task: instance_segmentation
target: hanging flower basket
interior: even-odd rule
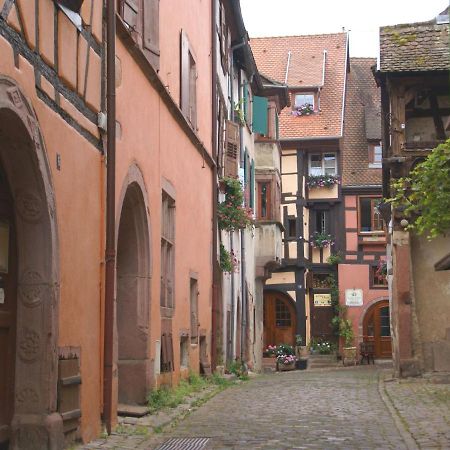
[[[340,180],[338,176],[332,175],[311,175],[307,177],[306,178],[306,185],[310,188],[320,188],[322,187],[329,188],[337,184],[340,184]]]
[[[309,104],[310,103],[306,103],[294,109],[291,114],[294,116],[298,117],[301,116],[306,116],[310,115],[314,113],[314,110],[313,105]]]
[[[379,281],[381,283],[387,284],[387,262],[383,260],[380,260],[378,264],[377,268],[375,272],[375,276]]]
[[[253,212],[251,208],[246,208],[243,204],[243,192],[241,184],[239,180],[231,177],[225,177],[220,182],[224,184],[225,194],[225,200],[218,205],[218,222],[220,230],[233,231],[253,226],[254,222],[253,217]]]
[[[315,248],[325,248],[334,245],[334,241],[331,235],[330,234],[315,232],[310,238],[311,245]]]
[[[220,267],[223,273],[233,273],[238,271],[239,261],[233,251],[227,251],[223,245],[224,244],[220,244]]]

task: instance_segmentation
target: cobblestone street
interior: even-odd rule
[[[125,436],[115,435],[106,440],[88,445],[83,448],[137,449],[155,449],[167,440],[176,437],[209,437],[208,449],[403,449],[450,449],[450,385],[439,385],[415,380],[398,382],[389,378],[390,371],[365,366],[361,367],[330,370],[298,371],[261,376],[223,391],[173,426],[166,427],[162,433],[152,433],[146,436],[129,434]]]

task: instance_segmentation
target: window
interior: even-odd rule
[[[379,210],[378,211],[378,206],[381,201],[381,197],[359,197],[359,232],[382,233],[383,231],[383,222],[381,214]]]
[[[173,363],[173,345],[172,334],[168,333],[163,333],[161,337],[161,343],[160,366],[160,373],[166,372],[170,372],[174,370]]]
[[[309,154],[309,175],[317,176],[318,175],[337,175],[337,168],[336,153],[325,153],[323,154]]]
[[[181,336],[180,339],[180,367],[183,368],[188,368],[189,366],[189,347],[188,336]]]
[[[295,238],[296,236],[296,219],[294,218],[288,218],[287,222],[287,228],[288,238]]]
[[[196,345],[198,337],[198,294],[199,296],[198,287],[198,283],[196,278],[190,278],[190,329],[191,343]]]
[[[275,312],[276,320],[276,326],[279,327],[287,327],[291,326],[291,315],[289,309],[286,304],[282,300],[276,299],[276,308]]]
[[[60,5],[65,7],[76,13],[79,13],[80,11],[81,6],[83,2],[83,0],[58,0],[58,2]]]
[[[296,94],[295,97],[294,105],[294,109],[298,109],[306,105],[310,105],[313,110],[314,110],[314,94]]]
[[[163,191],[162,198],[161,225],[161,276],[160,299],[160,306],[166,308],[174,308],[174,295],[173,291],[174,287],[174,258],[175,218],[175,201],[167,194]]]
[[[270,218],[271,206],[271,184],[270,180],[265,182],[258,182],[258,219],[268,220]]]
[[[374,168],[381,168],[382,164],[382,148],[380,143],[370,143],[368,144],[369,158],[369,167]]]
[[[319,210],[315,211],[315,231],[319,233],[325,234],[329,232],[329,211],[327,210]]]
[[[183,30],[181,34],[181,109],[194,130],[197,131],[197,73],[196,62],[186,34]]]
[[[225,8],[224,3],[220,2],[220,12],[219,10],[220,17],[220,23],[219,36],[220,46],[221,60],[222,68],[225,74],[228,72],[229,60],[229,50],[231,46],[231,34],[228,29],[227,24]]]
[[[388,285],[386,274],[381,270],[379,266],[370,266],[370,270],[371,282],[372,287],[381,287],[386,288]]]

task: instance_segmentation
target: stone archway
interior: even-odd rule
[[[150,363],[149,342],[150,276],[151,272],[150,261],[150,238],[145,189],[142,176],[137,166],[133,165],[130,170],[123,190],[121,200],[122,204],[117,237],[117,327],[118,371],[118,398],[119,404],[131,405],[136,404],[144,404],[151,385],[153,368]]]
[[[58,449],[63,447],[62,417],[57,413],[57,381],[58,361],[57,352],[58,330],[59,282],[58,246],[54,193],[49,166],[43,141],[36,116],[30,103],[14,80],[0,75],[0,162],[6,177],[13,199],[14,215],[17,240],[17,264],[18,278],[17,289],[16,348],[14,386],[14,414],[11,425],[11,449]]]

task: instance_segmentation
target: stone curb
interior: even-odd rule
[[[419,447],[410,432],[405,428],[399,415],[395,407],[389,397],[385,389],[384,382],[385,384],[385,374],[380,371],[378,377],[378,391],[380,396],[382,400],[389,412],[393,420],[395,425],[403,439],[408,450],[419,450]]]

